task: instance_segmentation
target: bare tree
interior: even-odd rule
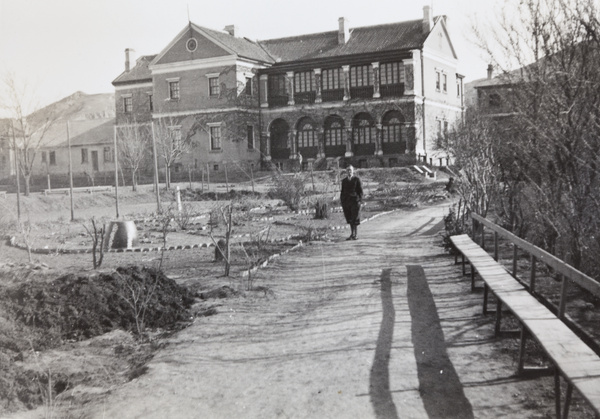
[[[481,45],[489,52],[493,64],[501,70],[499,86],[494,93],[502,100],[503,124],[506,130],[496,137],[499,174],[497,180],[502,186],[510,185],[510,199],[514,199],[512,209],[528,220],[528,238],[568,261],[576,267],[587,267],[600,274],[600,267],[593,255],[600,251],[600,159],[600,143],[597,137],[600,125],[600,24],[594,0],[526,0],[513,2],[498,14],[500,18],[487,40],[481,39]],[[506,202],[506,195],[502,194],[498,203]]]
[[[193,146],[192,137],[195,132],[188,133],[184,136],[181,130],[181,127],[178,122],[170,118],[164,118],[158,120],[155,126],[155,136],[157,151],[158,155],[163,159],[166,171],[166,187],[170,190],[171,173],[171,169],[174,163],[178,161],[182,155],[191,151]]]
[[[134,122],[134,123],[117,127],[117,141],[120,160],[127,169],[130,170],[132,178],[132,190],[137,191],[137,174],[144,160],[148,154],[148,146],[150,141],[151,131],[149,124],[142,124]]]
[[[38,109],[34,102],[34,93],[27,84],[20,84],[13,74],[8,74],[3,78],[4,98],[1,104],[12,120],[11,139],[10,143],[21,172],[25,181],[25,195],[28,196],[30,192],[30,184],[33,166],[37,152],[44,144],[48,130],[56,121],[57,117],[50,108]]]

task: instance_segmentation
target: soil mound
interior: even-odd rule
[[[158,328],[172,328],[176,323],[189,321],[191,315],[189,310],[194,300],[193,294],[153,268],[132,266],[119,268],[113,273],[94,276],[80,276],[69,274],[47,282],[29,281],[8,289],[0,295],[0,301],[17,320],[29,327],[55,332],[51,339],[37,342],[37,349],[42,349],[57,343],[87,339],[116,329],[137,330],[143,315],[143,326],[153,329]]]
[[[59,351],[66,346],[119,329],[136,333],[149,329],[174,330],[191,320],[191,307],[194,301],[194,294],[156,269],[136,266],[119,268],[113,273],[85,275],[67,275],[56,278],[39,278],[16,284],[0,286],[0,417],[4,413],[22,408],[32,408],[42,403],[50,372],[38,370],[35,361],[32,366],[28,358],[38,358],[38,352],[55,348]],[[54,384],[53,393],[58,394],[82,380],[90,380],[93,374],[72,374],[61,370],[51,372]],[[113,353],[137,371],[144,366],[138,364],[151,358],[151,353],[140,355],[140,345],[127,345],[129,349],[122,354]]]

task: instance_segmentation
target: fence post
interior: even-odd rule
[[[531,258],[531,263],[530,284],[530,292],[533,293],[535,292],[536,269],[536,265],[537,259],[532,253]]]
[[[255,193],[254,182],[253,167],[254,166],[250,165],[251,178],[252,192]]]
[[[208,163],[206,164],[207,170],[207,190],[210,191],[210,176],[209,165]]]
[[[498,261],[499,257],[499,243],[498,234],[495,230],[494,232],[494,260],[497,261]]]
[[[517,266],[518,248],[517,246],[514,242],[513,245],[513,274],[512,272],[513,277],[517,278]]]
[[[564,317],[566,306],[567,293],[568,285],[568,279],[563,275],[561,275],[561,294],[559,306],[558,317],[561,319],[565,318]]]

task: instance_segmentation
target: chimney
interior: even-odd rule
[[[423,7],[423,19],[422,26],[423,32],[424,34],[428,34],[431,30],[433,26],[433,15],[431,7],[427,5]]]
[[[491,64],[489,64],[487,68],[487,79],[490,80],[492,79],[493,75],[493,65]]]
[[[135,62],[135,50],[131,49],[132,48],[129,48],[125,49],[125,72],[129,72],[131,68],[131,62]]]
[[[339,24],[338,37],[338,44],[342,45],[348,42],[350,36],[347,18],[341,17],[338,20]]]
[[[235,25],[227,25],[224,29],[224,31],[228,32],[229,34],[230,35],[235,37],[237,29]]]

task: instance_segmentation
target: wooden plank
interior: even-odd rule
[[[508,231],[479,215],[473,213],[472,218],[483,224],[499,234],[530,254],[535,256],[540,261],[548,266],[565,275],[570,279],[585,289],[600,297],[600,283],[582,272],[572,267],[556,257],[532,244],[520,238]]]

